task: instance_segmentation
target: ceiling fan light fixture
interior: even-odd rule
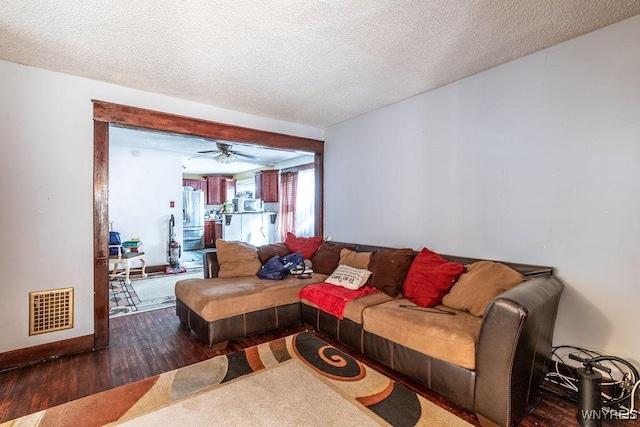
[[[215,161],[222,164],[229,164],[233,162],[237,159],[236,155],[232,153],[221,153],[214,157]]]

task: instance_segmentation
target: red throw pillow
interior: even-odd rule
[[[296,237],[292,232],[288,232],[284,243],[288,247],[291,252],[300,252],[305,259],[311,259],[323,241],[323,236],[305,237]]]
[[[403,284],[403,296],[419,306],[424,307],[431,307],[440,304],[443,298],[464,271],[464,265],[459,263],[450,262],[426,248],[423,248],[413,261],[410,266]]]

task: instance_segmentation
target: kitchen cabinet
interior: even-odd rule
[[[206,197],[208,205],[220,205],[225,201],[222,198],[222,182],[224,178],[219,176],[207,176],[207,188]]]
[[[261,199],[265,202],[279,202],[278,192],[279,188],[278,183],[278,170],[263,170],[255,173],[255,198]]]
[[[213,220],[207,220],[206,222],[205,220],[204,236],[205,244],[205,248],[211,248],[215,247],[215,224]]]
[[[189,179],[183,179],[183,186],[189,186],[194,188],[194,190],[203,190],[206,194],[207,190],[207,183],[205,180]]]
[[[229,176],[213,175],[208,177],[206,182],[207,186],[206,192],[207,196],[207,205],[220,205],[227,201],[231,200],[235,196],[236,180]]]
[[[214,247],[215,245],[215,241],[218,239],[222,239],[223,237],[223,228],[222,223],[221,221],[217,221],[215,222],[214,223]]]
[[[205,228],[204,232],[205,240],[205,248],[214,248],[216,240],[222,238],[222,225],[221,221],[207,220],[205,223]]]
[[[223,184],[224,188],[223,191],[223,195],[224,201],[231,201],[234,197],[235,199],[236,191],[236,181],[235,179],[225,178]]]

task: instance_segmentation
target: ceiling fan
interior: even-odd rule
[[[218,163],[227,164],[234,162],[239,157],[243,157],[252,160],[259,160],[258,157],[245,153],[237,151],[231,149],[232,145],[226,143],[216,142],[217,150],[198,151],[198,154],[216,154],[214,158]]]

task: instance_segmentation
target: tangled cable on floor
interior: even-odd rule
[[[553,368],[544,379],[564,390],[564,394],[552,388],[543,387],[548,391],[575,402],[578,402],[578,379],[576,375],[576,369],[580,367],[575,361],[570,359],[570,354],[585,359],[589,359],[610,369],[611,373],[595,368],[602,376],[602,411],[611,418],[630,417],[639,417],[640,413],[635,407],[635,396],[640,387],[640,376],[637,369],[629,362],[621,358],[599,351],[565,345],[553,347],[552,354]]]

